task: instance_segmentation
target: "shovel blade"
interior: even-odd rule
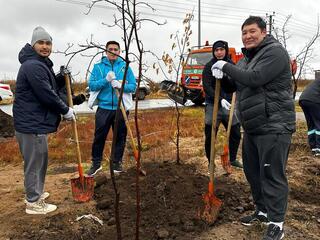
[[[71,183],[72,193],[73,197],[76,202],[86,202],[91,200],[93,196],[94,192],[94,178],[92,177],[87,177],[84,176],[80,177],[71,179]]]
[[[214,187],[212,182],[209,182],[208,191],[208,193],[204,194],[203,197],[203,204],[202,208],[198,211],[198,218],[199,218],[207,223],[207,224],[212,225],[216,220],[218,216],[222,206],[222,201],[214,195]]]
[[[210,225],[214,223],[217,219],[222,205],[222,201],[215,196],[214,195],[208,196],[210,195],[205,195],[204,198],[208,199],[204,201],[204,205],[202,209],[201,211],[200,209],[200,219],[204,221],[208,224]]]
[[[225,145],[224,148],[223,154],[221,156],[221,163],[223,168],[226,172],[227,174],[231,174],[232,172],[231,163],[230,165],[229,156],[229,150],[227,145]]]

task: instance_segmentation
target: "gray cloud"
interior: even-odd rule
[[[104,44],[107,40],[115,39],[121,42],[122,32],[119,28],[109,28],[100,24],[104,22],[112,23],[116,11],[108,8],[94,8],[89,16],[83,14],[88,10],[85,6],[65,3],[53,0],[9,0],[1,2],[0,27],[1,31],[0,46],[0,78],[15,77],[20,64],[17,58],[18,53],[25,43],[30,41],[34,27],[41,25],[53,36],[54,50],[64,50],[68,43],[84,43],[93,33],[95,41]],[[218,39],[224,39],[239,50],[242,46],[241,39],[240,27],[244,19],[251,14],[258,14],[263,15],[271,9],[276,11],[275,22],[280,23],[286,15],[293,14],[293,19],[291,28],[293,37],[289,42],[291,47],[290,52],[294,55],[295,51],[299,50],[312,35],[312,28],[316,23],[316,15],[320,8],[316,0],[304,1],[278,1],[276,5],[273,1],[257,2],[253,0],[236,1],[216,1],[202,0],[202,8],[203,12],[202,21],[202,45],[207,39],[211,43]],[[187,10],[191,11],[193,6],[197,6],[197,0],[185,0],[182,5],[180,0],[151,0],[146,1],[159,10],[154,13],[142,8],[142,16],[160,21],[167,19],[168,23],[164,26],[160,26],[150,23],[145,23],[140,32],[140,36],[146,50],[151,50],[160,56],[165,51],[169,52],[172,42],[169,38],[170,34],[178,31],[183,31],[182,20]],[[88,59],[79,56],[71,63],[75,72],[81,72],[81,78],[88,64]],[[57,69],[59,65],[65,64],[68,59],[60,54],[51,54]],[[197,14],[192,24],[192,33],[191,45],[197,45]],[[147,60],[151,65],[155,60],[148,56]],[[88,0],[81,0],[81,2],[91,2]],[[302,22],[298,19],[305,20]]]

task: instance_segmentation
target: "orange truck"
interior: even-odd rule
[[[180,83],[179,85],[172,81],[167,80],[163,81],[160,85],[161,89],[167,91],[169,97],[180,104],[184,105],[187,100],[191,100],[194,104],[198,105],[202,105],[204,101],[205,94],[203,89],[202,80],[202,74],[205,64],[211,60],[212,56],[212,46],[209,46],[208,41],[204,46],[196,47],[191,48],[188,54],[184,65],[183,65]],[[235,48],[231,47],[229,49],[230,58],[236,63],[243,57],[242,53],[236,52]]]

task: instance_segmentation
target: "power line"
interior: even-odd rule
[[[296,24],[294,24],[289,21],[288,23],[287,21],[286,28],[288,30],[292,30],[292,29],[297,31],[300,32],[304,32],[310,34],[315,34],[315,33],[317,29],[307,28],[302,27]],[[275,25],[279,28],[281,29],[285,23],[285,20],[278,20]]]
[[[159,17],[170,18],[182,20],[184,19],[183,17],[179,17],[165,14],[152,13],[140,11],[141,14],[144,15]],[[57,0],[55,1],[66,3],[77,5],[82,5],[87,7],[90,5],[86,2],[85,2],[77,0]],[[203,22],[208,23],[220,24],[231,25],[239,25],[235,23],[225,22],[213,21],[203,20]],[[114,10],[118,10],[116,9],[118,8],[105,6],[97,4],[93,6],[97,8],[104,8]],[[168,12],[175,13],[185,14],[186,12],[170,10],[162,9],[157,9],[160,11],[164,11]],[[226,18],[230,19],[231,17],[226,16],[221,16],[218,18]],[[206,16],[216,17],[214,15],[206,14],[204,15]],[[140,8],[145,8],[149,10],[151,9],[147,7],[142,7]]]
[[[294,15],[292,18],[292,21],[297,22],[295,23],[301,24],[305,26],[309,26],[310,28],[310,22],[308,22],[298,19],[294,18]],[[279,15],[280,15],[286,18],[288,15],[284,15],[286,14],[280,12]],[[314,25],[314,27],[317,27],[317,25]]]
[[[291,17],[288,22],[288,25],[297,27],[301,28],[305,30],[315,31],[317,28],[317,26],[311,27],[310,28],[310,24],[306,25],[293,20]],[[279,21],[283,23],[287,20],[287,17],[285,17],[281,16]]]
[[[237,10],[238,11],[242,11],[249,12],[247,11],[257,12],[261,12],[259,13],[263,14],[267,11],[266,10],[256,9],[244,8],[240,7],[228,6],[229,5],[215,4],[206,2],[202,2],[203,5],[219,7],[225,8],[230,10],[233,9]],[[184,1],[192,2],[192,0],[186,0]]]
[[[202,19],[202,22],[207,23],[211,23],[220,25],[239,26],[239,22],[234,22],[234,20],[242,20],[246,16],[239,15],[235,15],[224,13],[219,12],[219,15],[213,12],[205,12],[206,14],[201,15],[208,18]],[[180,7],[177,8],[186,11],[179,11],[173,10],[173,6],[168,6],[161,4],[154,4],[162,8],[155,9],[159,12],[157,13],[145,11],[140,11],[141,15],[147,16],[151,16],[161,18],[168,18],[172,19],[183,20],[185,17],[180,17],[176,15],[169,15],[164,13],[181,14],[186,14],[186,12],[196,12],[196,10]],[[288,28],[301,32],[304,32],[309,34],[313,34],[314,29],[301,24],[293,23],[292,24],[289,20],[288,24]],[[59,2],[74,4],[77,5],[82,5],[88,7],[90,3],[82,1],[76,0],[55,0]],[[99,8],[103,8],[113,10],[117,10],[117,8],[104,5],[95,4],[94,7]],[[218,6],[223,6],[227,9],[233,8],[236,9],[246,9],[244,8],[231,7],[223,5]],[[225,19],[230,20],[227,22],[221,22],[214,19],[222,20],[220,19]],[[152,11],[149,7],[145,6],[143,7],[139,7],[148,10]],[[162,0],[162,2],[169,2],[168,0]],[[179,4],[181,3],[171,2],[170,3]],[[212,3],[208,5],[213,5]],[[283,18],[282,13],[281,16]],[[275,24],[276,26],[279,24]],[[301,26],[302,28],[298,28]],[[157,1],[159,0],[154,0]],[[253,9],[256,10],[258,9]],[[258,10],[261,11],[263,10]]]
[[[211,9],[224,9],[229,11],[233,9],[235,9],[238,13],[239,11],[243,11],[246,13],[248,13],[248,11],[259,12],[259,14],[263,15],[265,15],[261,13],[270,12],[274,12],[270,10],[254,9],[246,8],[230,6],[218,4],[208,3],[202,3],[202,4],[210,6],[211,7],[206,7],[206,9],[210,8]],[[311,30],[312,29],[313,30],[317,28],[317,25],[314,25],[314,28],[310,27],[310,23],[299,19],[291,18],[290,20],[290,24],[301,25],[301,27],[307,28]],[[285,18],[288,16],[281,12],[280,13],[276,12],[282,17]],[[194,1],[190,0],[185,0],[185,2],[190,2],[194,3]],[[154,0],[157,1],[164,1],[169,2],[169,1],[163,0]],[[170,1],[171,4],[173,1]],[[175,1],[174,4],[177,4]]]

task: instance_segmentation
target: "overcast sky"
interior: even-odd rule
[[[93,39],[98,43],[103,44],[109,40],[116,40],[121,43],[122,32],[118,27],[110,28],[101,23],[112,23],[114,13],[119,17],[119,12],[106,3],[101,3],[88,15],[83,14],[87,11],[86,4],[92,2],[88,0],[0,0],[0,27],[1,31],[0,44],[0,80],[15,79],[20,65],[17,58],[19,52],[26,43],[30,43],[33,29],[39,25],[45,28],[53,38],[53,49],[62,51],[66,49],[68,43],[83,44],[93,35]],[[242,47],[240,27],[245,19],[250,15],[258,15],[263,16],[275,12],[274,21],[274,27],[282,26],[286,16],[292,14],[292,18],[289,23],[288,28],[291,37],[288,43],[289,53],[293,56],[298,53],[315,33],[320,6],[317,0],[299,0],[267,1],[245,0],[239,1],[225,0],[201,0],[201,38],[203,43],[207,40],[212,44],[215,40],[223,39],[229,42],[229,46],[234,46],[238,51]],[[151,50],[160,56],[165,51],[170,53],[171,40],[169,35],[178,31],[183,32],[182,21],[186,13],[195,9],[195,19],[192,23],[193,32],[191,41],[192,45],[197,45],[198,37],[198,19],[197,8],[198,0],[151,0],[146,2],[155,8],[155,13],[144,6],[138,9],[142,16],[161,22],[167,21],[166,25],[160,26],[145,22],[140,31],[140,37],[144,44],[145,50]],[[80,72],[76,79],[83,79],[90,59],[80,56],[71,61],[72,73]],[[60,65],[65,65],[69,59],[61,54],[52,54],[51,58],[55,64],[54,70],[58,70]],[[315,69],[320,69],[320,55],[316,51],[310,65]],[[164,77],[156,74],[151,68],[146,74],[157,81],[161,81]],[[151,66],[157,60],[148,54],[145,58]],[[320,48],[319,41],[314,47]],[[133,65],[134,72],[137,73],[136,69]],[[310,69],[309,74],[313,74]]]

